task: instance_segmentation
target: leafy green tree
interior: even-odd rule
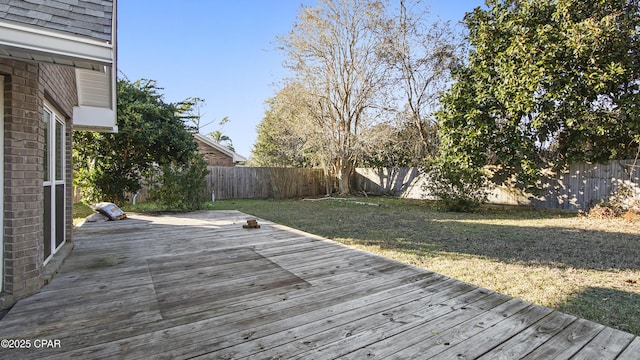
[[[304,87],[298,83],[292,83],[277,92],[275,96],[266,101],[267,108],[264,117],[257,126],[257,139],[252,150],[252,158],[256,166],[277,167],[311,167],[320,165],[321,159],[315,157],[320,154],[315,150],[319,141],[314,140],[315,128],[311,121],[307,101],[308,95]]]
[[[511,179],[509,175],[515,175],[518,185],[533,186],[539,177],[540,169],[549,165],[561,166],[569,162],[582,161],[601,161],[633,157],[640,141],[640,16],[637,0],[582,1],[578,0],[487,0],[487,9],[477,8],[465,17],[471,47],[466,64],[454,71],[452,88],[442,97],[443,109],[439,114],[442,157],[463,168],[479,168],[487,164],[499,164],[501,179]]]
[[[85,200],[90,202],[107,201],[120,203],[126,200],[126,193],[134,193],[140,189],[142,179],[154,164],[162,165],[171,164],[188,164],[194,157],[197,147],[191,135],[185,128],[179,112],[180,104],[172,104],[164,102],[155,81],[143,79],[132,83],[127,79],[119,79],[117,83],[118,133],[74,132],[73,158],[74,162],[74,184],[82,189]]]

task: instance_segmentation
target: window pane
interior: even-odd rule
[[[43,234],[44,248],[43,246],[45,260],[51,255],[52,251],[51,243],[52,231],[52,227],[51,196],[52,186],[49,185],[44,187],[44,230]]]
[[[55,180],[64,180],[64,170],[63,165],[64,161],[63,156],[64,158],[64,125],[56,121],[56,126],[55,157]]]
[[[56,184],[55,187],[55,213],[54,217],[55,221],[55,248],[59,247],[65,240],[65,184]]]
[[[50,166],[49,146],[50,134],[50,121],[51,115],[48,111],[44,111],[43,119],[44,123],[44,181],[50,181],[50,170],[49,172]]]

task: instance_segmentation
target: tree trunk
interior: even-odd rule
[[[336,176],[338,177],[339,193],[341,195],[346,195],[351,193],[351,176],[354,170],[354,166],[351,161],[347,160],[341,160],[336,168],[337,168]]]

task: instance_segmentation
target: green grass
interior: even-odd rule
[[[640,335],[640,232],[640,221],[630,222],[619,219],[600,220],[583,218],[571,212],[486,208],[476,213],[449,213],[436,211],[431,202],[386,198],[366,198],[357,201],[380,205],[371,206],[349,201],[328,200],[314,201],[288,200],[225,200],[207,204],[206,209],[235,210],[332,239],[351,246],[369,251],[534,303],[552,308],[629,332]],[[166,210],[153,203],[144,203],[136,206],[124,205],[123,209],[128,212],[157,212]]]
[[[76,226],[82,222],[83,222],[86,217],[92,215],[95,211],[89,207],[89,206],[82,203],[75,203],[77,204],[73,204],[73,225]]]
[[[359,205],[352,201],[246,200],[219,201],[213,204],[214,209],[236,209],[248,214],[333,239],[342,243],[440,273],[534,303],[552,308],[636,334],[640,334],[640,223],[615,219],[601,220],[583,218],[572,212],[528,210],[518,211],[497,208],[487,209],[474,213],[455,213],[437,212],[430,202],[380,198],[361,199],[381,206]]]

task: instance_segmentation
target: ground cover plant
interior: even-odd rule
[[[326,237],[357,248],[369,251],[534,303],[552,308],[632,333],[640,336],[640,224],[637,220],[585,218],[571,212],[486,208],[473,213],[438,212],[430,202],[383,198],[358,200],[381,205],[371,206],[351,201],[324,200],[318,201],[284,200],[230,200],[214,202],[212,209],[236,209],[245,213]]]

